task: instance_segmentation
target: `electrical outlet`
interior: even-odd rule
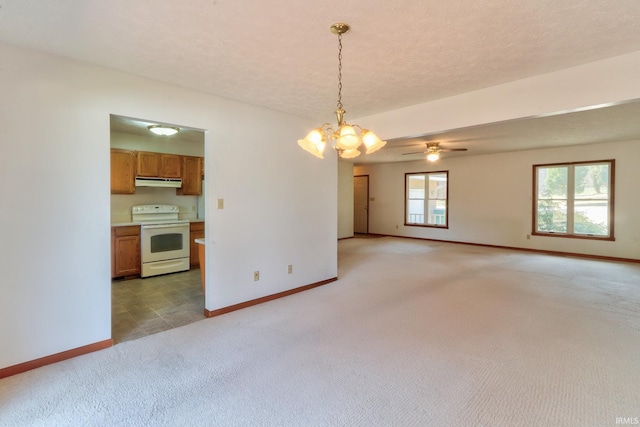
[[[292,274],[293,270],[293,266],[291,264],[289,265],[288,266],[288,270],[287,268],[288,274]]]
[[[398,229],[399,227],[397,224],[395,228]]]
[[[528,239],[529,241],[531,237],[528,233],[526,236],[527,241]]]
[[[260,278],[259,271],[254,271],[254,281],[259,281]]]
[[[217,199],[217,208],[220,209],[224,209],[224,199]]]

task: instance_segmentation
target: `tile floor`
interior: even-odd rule
[[[112,282],[112,337],[115,344],[139,338],[166,330],[185,325],[204,319],[204,295],[202,291],[199,268],[187,272],[177,273],[141,279],[125,280]]]

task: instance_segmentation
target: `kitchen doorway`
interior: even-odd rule
[[[204,318],[205,299],[194,237],[204,238],[204,131],[183,126],[121,116],[110,115],[111,155],[111,234],[112,264],[111,279],[112,337],[114,344],[135,339],[198,321]],[[180,251],[183,268],[170,271],[188,270],[169,274],[160,274],[142,278],[145,263],[140,224],[133,219],[133,208],[144,205],[175,206],[179,217],[170,219],[175,222],[190,223],[185,237],[181,239],[181,247],[190,249]],[[158,126],[179,129],[174,136],[159,136],[151,133],[149,129]]]

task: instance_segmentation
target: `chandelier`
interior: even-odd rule
[[[344,23],[335,23],[330,27],[330,31],[338,36],[338,95],[337,108],[335,112],[338,124],[337,129],[334,129],[330,123],[326,123],[310,132],[305,138],[298,141],[299,146],[310,153],[320,158],[324,158],[323,154],[327,142],[331,144],[334,150],[343,158],[354,158],[360,155],[359,148],[363,143],[366,148],[366,154],[370,154],[378,150],[384,146],[386,142],[379,139],[374,133],[355,124],[350,124],[343,120],[346,112],[343,108],[342,99],[342,35],[350,30],[350,26]]]

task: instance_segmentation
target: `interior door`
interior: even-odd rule
[[[359,233],[368,234],[368,212],[369,190],[369,175],[354,176],[354,233]]]

